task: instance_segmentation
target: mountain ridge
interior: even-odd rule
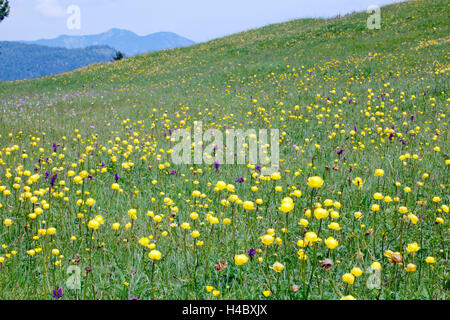
[[[166,49],[170,49],[189,46],[195,44],[195,42],[172,32],[161,31],[144,36],[140,36],[133,32],[125,29],[114,28],[102,33],[91,35],[78,36],[62,35],[55,38],[47,39],[42,39],[31,41],[19,41],[28,44],[44,45],[50,47],[60,47],[68,49],[75,49],[84,48],[95,45],[106,45],[122,52],[129,56]]]

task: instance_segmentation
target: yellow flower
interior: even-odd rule
[[[143,246],[148,246],[149,242],[150,244],[150,239],[146,237],[144,237],[139,240],[139,244],[141,244]]]
[[[343,300],[356,300],[356,298],[355,298],[351,295],[346,295],[348,296],[344,296],[340,299]]]
[[[364,215],[360,212],[355,212],[354,215],[355,219],[359,219]]]
[[[300,219],[299,224],[300,225],[306,228],[308,226],[309,222],[305,219]]]
[[[198,230],[194,230],[191,234],[192,237],[195,238],[199,237],[200,236],[200,232]]]
[[[312,176],[314,177],[309,177],[307,183],[309,187],[314,188],[321,188],[324,182],[324,181],[321,177],[317,176]]]
[[[275,262],[272,267],[273,270],[277,272],[279,272],[283,271],[285,267],[284,266],[284,265],[278,262]]]
[[[363,273],[363,271],[358,267],[354,267],[351,271],[352,274],[356,277],[360,277]]]
[[[429,256],[425,259],[426,263],[430,264],[434,264],[436,262],[434,257],[430,256]]]
[[[408,212],[408,208],[404,206],[400,206],[402,207],[399,207],[398,211],[400,212],[398,213],[405,214]]]
[[[216,297],[220,295],[220,291],[218,290],[214,290],[213,293],[214,296]]]
[[[418,217],[415,215],[411,213],[408,216],[408,217],[411,222],[411,223],[416,224],[418,223]]]
[[[325,241],[326,246],[331,250],[335,249],[338,245],[339,244],[337,240],[332,237],[328,237]]]
[[[327,218],[329,214],[328,210],[321,208],[316,208],[314,211],[314,216],[319,220]]]
[[[251,201],[244,201],[243,206],[244,209],[247,210],[254,210],[254,203]]]
[[[382,169],[376,169],[374,175],[375,176],[379,177],[383,177],[384,175],[384,170]]]
[[[293,210],[294,208],[294,203],[292,199],[293,198],[287,197],[283,199],[280,208],[279,206],[279,210],[283,212],[283,213],[287,213]]]
[[[13,221],[10,219],[5,219],[4,222],[3,222],[6,227],[8,227],[12,225]]]
[[[305,241],[307,245],[310,245],[318,240],[318,237],[316,233],[312,232],[307,232],[304,237]]]
[[[405,269],[408,272],[415,272],[417,268],[418,267],[414,264],[411,263],[407,265]]]
[[[420,249],[419,245],[415,242],[413,243],[408,244],[407,249],[408,252],[413,253],[414,253],[420,250]]]
[[[338,231],[342,229],[341,228],[339,224],[340,223],[333,222],[329,224],[328,227],[329,229]]]
[[[374,270],[381,270],[381,264],[378,262],[374,262],[371,264],[371,268]]]
[[[97,230],[99,228],[100,224],[95,220],[90,220],[88,224],[88,227],[94,230]]]
[[[212,286],[206,286],[207,293],[208,292],[210,292],[214,290],[214,287]]]
[[[262,292],[263,294],[266,298],[270,296],[271,292],[272,291],[266,290]]]
[[[181,226],[181,228],[185,230],[189,230],[190,228],[190,224],[186,222],[184,222]]]
[[[272,244],[274,240],[274,238],[270,235],[267,234],[265,235],[261,238],[262,243],[267,246]]]
[[[155,260],[160,260],[161,258],[161,252],[157,250],[151,250],[149,254],[148,255],[150,259]]]
[[[281,178],[281,174],[278,172],[273,173],[271,175],[271,179],[274,180],[279,180]]]
[[[91,206],[93,206],[95,204],[95,200],[91,198],[88,198],[86,201],[86,205]]]
[[[350,284],[353,284],[355,280],[355,278],[353,274],[349,273],[345,273],[342,278],[343,282]]]
[[[245,254],[241,254],[239,255],[235,255],[234,260],[236,265],[240,266],[245,264],[246,262],[247,264],[248,258]]]
[[[118,230],[120,226],[120,223],[113,223],[112,226],[113,231],[114,230]]]

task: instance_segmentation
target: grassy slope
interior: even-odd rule
[[[326,177],[330,183],[322,192],[333,198],[338,190],[345,190],[342,200],[348,213],[359,210],[359,205],[368,208],[373,192],[378,191],[373,177],[373,168],[387,168],[392,179],[416,183],[411,172],[403,171],[397,159],[404,152],[423,154],[427,161],[421,162],[422,170],[440,172],[428,189],[424,189],[420,197],[430,194],[437,195],[438,184],[448,184],[442,161],[449,152],[448,133],[440,115],[448,114],[448,1],[411,1],[382,8],[382,30],[367,30],[366,25],[367,13],[359,13],[328,20],[308,19],[273,25],[186,48],[164,51],[135,57],[113,64],[98,64],[66,74],[30,81],[0,83],[0,106],[5,110],[0,114],[2,145],[19,144],[20,129],[23,137],[46,132],[45,142],[59,141],[64,134],[72,140],[74,129],[79,129],[88,142],[93,140],[91,134],[98,134],[98,143],[103,144],[116,136],[129,135],[130,127],[152,135],[148,139],[155,150],[170,147],[164,136],[171,129],[178,127],[180,119],[186,119],[189,126],[196,119],[215,127],[275,127],[288,132],[282,142],[282,170],[304,170],[304,176],[316,174]],[[427,130],[415,139],[408,137],[408,146],[386,145],[387,134],[382,132],[386,127],[399,126],[414,114],[416,120],[408,128],[419,125]],[[202,188],[209,182],[225,179],[229,182],[240,176],[249,176],[246,168],[235,167],[228,177],[212,174],[199,178]],[[347,187],[347,178],[354,169],[352,176],[367,177],[366,191],[355,204],[356,192]],[[368,137],[340,135],[334,140],[327,139],[337,122],[348,131],[355,126],[366,131]],[[346,168],[335,172],[326,170],[325,165],[333,165],[336,157],[334,151],[343,146],[351,160],[339,166]],[[438,127],[441,133],[439,140],[443,155],[431,156],[431,137]],[[195,187],[178,184],[166,185],[172,195],[183,192],[184,198]],[[305,192],[304,184],[288,173],[285,184],[295,184]],[[168,290],[163,297],[185,297],[180,293]],[[174,256],[172,273],[183,269]],[[299,145],[305,153],[293,154],[293,144]],[[189,208],[180,204],[183,220]],[[96,200],[101,203],[103,191],[97,191]],[[314,172],[307,164],[313,161],[318,167]],[[316,153],[314,143],[320,143],[322,152]],[[388,108],[384,110],[381,104],[381,93]],[[178,286],[176,281],[168,279],[173,289]],[[260,293],[252,291],[249,296],[258,298]],[[368,89],[373,89],[374,97],[368,97]],[[390,183],[386,192],[395,193]],[[311,138],[312,143],[305,143],[304,138]],[[419,297],[412,291],[408,297]],[[74,145],[69,151],[76,154]],[[359,102],[349,104],[348,99]],[[368,151],[360,145],[362,140]],[[252,104],[252,97],[259,101]]]

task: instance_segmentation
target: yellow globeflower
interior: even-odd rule
[[[349,273],[345,273],[342,278],[342,279],[345,283],[352,284],[354,283],[355,279],[356,278],[352,275],[354,274]]]
[[[384,170],[382,169],[376,169],[374,175],[375,176],[379,177],[383,177],[384,175]]]
[[[294,208],[294,203],[292,199],[293,198],[288,197],[283,199],[280,208],[279,206],[279,210],[283,212],[283,213],[287,213],[293,210]]]
[[[354,267],[351,271],[352,274],[356,277],[360,277],[363,273],[363,271],[358,267]]]
[[[148,255],[150,259],[155,260],[160,260],[161,258],[161,252],[157,250],[151,250],[149,254]]]
[[[318,240],[318,237],[316,233],[312,232],[307,232],[304,237],[305,241],[307,245],[310,245]]]
[[[330,237],[325,240],[325,242],[326,246],[331,250],[335,249],[338,245],[339,244],[337,240],[332,237]]]
[[[319,220],[327,218],[329,214],[328,210],[327,210],[323,208],[316,208],[314,211],[314,216]]]
[[[269,246],[267,245],[271,245],[274,241],[274,238],[270,235],[267,234],[265,235],[261,238],[261,240],[263,244]]]
[[[87,204],[85,205],[92,206],[95,204],[95,200],[91,198],[88,198],[85,203]]]
[[[240,266],[245,264],[246,262],[247,264],[248,258],[245,254],[241,254],[239,255],[235,255],[234,260],[236,265]]]
[[[413,243],[408,244],[407,249],[408,252],[413,253],[414,253],[420,250],[420,249],[419,245],[415,242]]]
[[[314,188],[321,188],[324,182],[324,181],[321,177],[317,176],[312,176],[314,177],[309,177],[307,183],[309,187]]]
[[[284,265],[278,262],[275,262],[272,267],[273,270],[277,272],[279,272],[283,271],[285,267],[284,266]]]
[[[254,203],[251,201],[244,201],[243,204],[243,208],[246,210],[254,210]]]
[[[88,224],[88,227],[94,230],[97,230],[99,228],[100,224],[95,220],[90,220]]]
[[[434,264],[436,262],[434,257],[430,256],[429,256],[425,259],[426,263],[430,264]]]
[[[415,272],[417,268],[418,267],[414,264],[411,263],[407,265],[405,269],[408,272]]]

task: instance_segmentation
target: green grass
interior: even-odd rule
[[[114,63],[95,65],[61,75],[34,80],[0,83],[0,242],[4,245],[0,252],[0,298],[5,299],[51,299],[52,288],[64,287],[64,299],[203,299],[339,299],[349,294],[358,299],[448,299],[448,271],[449,140],[448,127],[449,112],[448,79],[449,64],[448,1],[408,1],[381,8],[382,22],[380,31],[366,29],[367,13],[357,13],[329,20],[307,19],[272,25],[189,47],[137,56]],[[217,171],[209,165],[171,165],[169,130],[192,127],[195,120],[202,120],[204,129],[211,128],[273,128],[280,129],[281,179],[266,181],[245,165],[222,165]],[[305,216],[305,209],[332,199],[340,218],[319,220]],[[315,232],[323,240],[305,249],[308,259],[299,261],[297,243],[308,232]],[[67,289],[68,267],[74,264],[81,268],[81,290]],[[282,200],[296,189],[302,192],[288,216],[278,210]],[[249,213],[238,203],[220,204],[233,193],[243,201],[264,202]],[[153,266],[148,254],[151,250],[138,242],[146,236],[163,255]],[[366,285],[374,279],[369,268],[374,261],[381,264],[379,289]],[[243,266],[235,266],[234,255],[245,254],[253,247],[258,253]],[[325,184],[313,194],[306,182],[310,176],[322,176]],[[350,286],[341,277],[357,266],[364,271]],[[260,238],[273,228],[280,244],[262,245]],[[235,185],[235,191],[213,191],[218,180]],[[105,223],[95,232],[86,225],[99,214]],[[385,255],[387,250],[401,254],[401,264],[393,264]],[[79,186],[69,174],[70,169],[78,176],[84,169],[88,175]],[[329,251],[323,241],[332,235],[340,245]],[[44,177],[58,171],[56,186],[49,193],[49,180]],[[28,216],[37,207],[45,207],[44,199],[50,206],[34,219]],[[111,188],[116,172],[120,177],[121,194]],[[56,234],[37,237],[39,229],[56,228]],[[415,255],[406,251],[407,245],[416,242],[421,248]],[[126,229],[131,208],[137,209],[137,219]],[[96,199],[94,207],[76,205],[78,200]],[[373,199],[376,192],[393,199],[392,203]],[[286,267],[280,274],[270,267],[277,261]],[[320,267],[326,257],[334,262],[328,271]],[[214,266],[223,260],[229,267],[218,273]],[[26,170],[41,177],[30,185]],[[206,217],[209,212],[221,222],[213,226]],[[326,228],[332,222],[340,223],[340,232]],[[352,183],[358,176],[365,182],[360,189]],[[218,298],[206,290],[206,285],[220,291]],[[416,264],[416,272],[406,272],[406,264]],[[374,177],[374,170],[384,169],[385,177]],[[43,249],[31,258],[26,251],[38,248]],[[161,222],[147,216],[148,210],[161,217]],[[131,169],[123,169],[122,164],[129,161],[135,163]],[[25,187],[38,199],[33,205]],[[199,190],[205,197],[192,197],[193,190]],[[52,256],[50,250],[56,248],[63,257]],[[196,228],[201,236],[193,240],[191,233]],[[380,205],[380,211],[370,211],[374,202]],[[180,226],[189,221],[191,230],[183,230]],[[408,214],[398,213],[401,206],[408,207]],[[198,220],[191,221],[190,213],[198,212]],[[3,224],[6,218],[13,220],[10,228]],[[435,264],[425,263],[428,256],[435,258]],[[308,226],[299,225],[300,218],[308,220]],[[357,220],[353,213],[362,211],[363,217]],[[234,182],[239,176],[247,179],[242,183]],[[53,154],[53,143],[59,144],[57,152]],[[416,225],[410,213],[420,218]],[[117,232],[110,226],[121,223]],[[298,284],[297,293],[289,288]],[[203,246],[191,246],[201,240]],[[228,217],[230,225],[221,223]],[[87,278],[85,268],[92,269]],[[262,293],[272,291],[268,298]]]

